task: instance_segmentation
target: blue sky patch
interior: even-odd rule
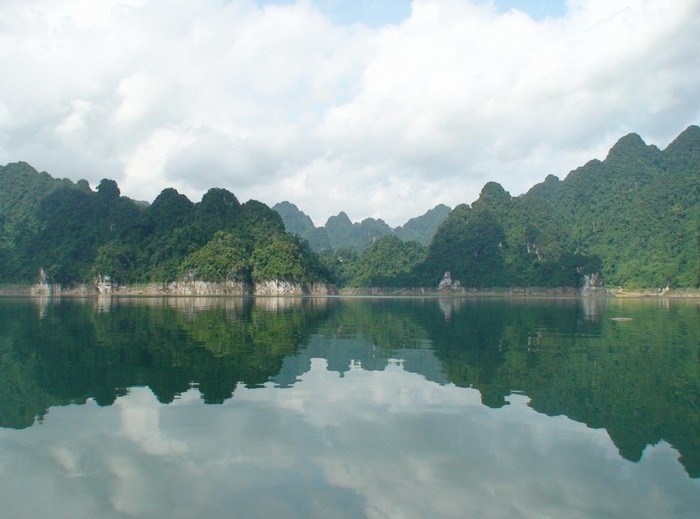
[[[378,27],[389,24],[398,24],[409,16],[411,12],[411,0],[312,0],[313,5],[332,19],[336,24],[346,24],[361,23],[370,27]],[[566,0],[492,0],[498,11],[506,12],[512,9],[516,9],[525,13],[535,20],[540,20],[550,17],[562,17],[566,12]],[[295,0],[257,0],[259,5],[275,5],[294,4]]]
[[[552,18],[564,16],[567,10],[566,0],[495,0],[495,5],[501,10],[505,12],[511,9],[516,9],[525,13],[535,20],[541,20],[549,17]]]

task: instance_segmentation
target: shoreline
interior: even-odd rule
[[[162,284],[150,284],[115,287],[112,291],[105,292],[92,285],[81,285],[53,290],[35,285],[13,284],[0,284],[0,296],[40,297],[377,297],[416,298],[425,297],[448,298],[479,298],[498,297],[521,298],[539,297],[552,298],[582,298],[635,299],[700,299],[700,289],[639,289],[627,290],[620,288],[599,290],[594,293],[583,293],[581,289],[570,287],[549,288],[541,287],[507,287],[444,289],[440,290],[426,287],[371,287],[357,288],[345,287],[329,293],[323,290],[304,293],[294,290],[282,290],[278,293],[268,290],[261,293],[248,292],[241,290],[222,290],[217,286],[213,286],[208,289],[193,291]]]

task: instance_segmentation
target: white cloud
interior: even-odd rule
[[[117,180],[125,195],[150,201],[164,188],[174,186],[195,200],[211,186],[230,188],[241,200],[256,198],[269,204],[290,198],[321,225],[329,215],[345,210],[354,219],[381,216],[395,226],[439,203],[473,202],[485,181],[495,180],[516,195],[551,173],[561,176],[593,157],[601,158],[620,136],[635,130],[648,142],[663,146],[688,125],[700,123],[700,59],[696,44],[700,26],[700,5],[694,0],[610,0],[570,1],[565,16],[534,19],[522,11],[498,9],[497,2],[453,0],[414,0],[406,20],[383,25],[339,22],[344,17],[324,15],[327,4],[309,1],[257,4],[251,0],[216,2],[204,0],[111,0],[97,3],[83,0],[7,0],[0,5],[0,122],[0,163],[24,160],[58,177]]]

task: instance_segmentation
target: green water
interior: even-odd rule
[[[696,517],[700,506],[700,304],[696,301],[435,299],[117,298],[50,300],[0,297],[0,516],[4,518],[107,518],[272,517],[296,518],[631,517]]]

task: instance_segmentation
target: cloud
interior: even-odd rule
[[[484,183],[493,179],[517,195],[549,174],[563,175],[594,157],[602,158],[618,138],[631,131],[662,147],[687,126],[700,120],[700,62],[696,42],[700,27],[700,6],[693,0],[610,0],[570,1],[565,15],[533,17],[512,2],[413,0],[410,10],[373,14],[368,2],[365,17],[349,19],[334,2],[275,2],[187,0],[107,0],[98,3],[82,0],[6,0],[0,8],[0,68],[5,71],[0,89],[0,163],[25,160],[57,177],[86,178],[94,185],[103,177],[116,179],[125,195],[150,201],[164,188],[173,186],[196,201],[210,186],[230,189],[243,201],[253,197],[270,204],[289,198],[321,225],[329,215],[345,210],[354,219],[382,217],[395,226],[439,203],[473,202]]]

